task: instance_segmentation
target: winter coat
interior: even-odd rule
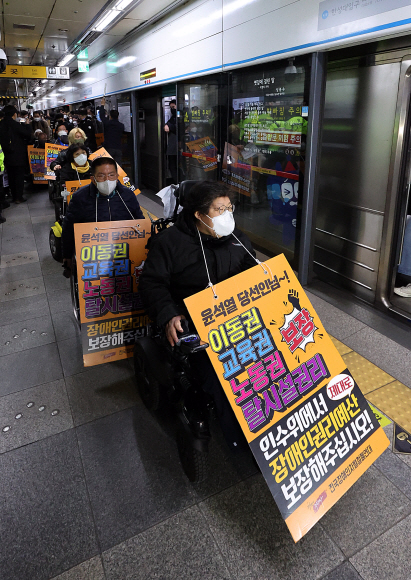
[[[93,152],[97,149],[96,138],[95,136],[96,132],[96,126],[94,120],[88,117],[83,120],[79,120],[78,124],[78,128],[82,129],[86,135],[87,139],[87,144]]]
[[[13,120],[10,116],[6,116],[0,123],[0,144],[4,153],[6,166],[28,166],[28,156],[27,147],[30,143],[32,139],[32,134],[31,125],[22,124]]]
[[[122,146],[121,141],[124,130],[124,124],[117,120],[109,119],[106,115],[105,111],[104,106],[100,106],[99,109],[100,113],[100,117],[104,125],[104,147],[107,149],[114,149],[121,150]]]
[[[208,287],[209,283],[196,225],[185,219],[184,211],[179,215],[175,224],[152,238],[147,258],[139,282],[139,291],[149,316],[160,325],[164,325],[173,317],[179,315],[189,316],[182,300]],[[200,233],[212,284],[220,282],[256,265],[255,261],[237,241],[232,235],[218,238]],[[244,233],[235,228],[234,233],[245,247],[255,256],[251,243]]]
[[[39,129],[44,133],[46,134],[48,140],[49,138],[50,140],[51,133],[50,128],[47,122],[42,119],[41,118],[39,122],[34,120],[31,122],[33,134],[35,131]]]
[[[78,181],[79,178],[81,181],[90,179],[90,174],[91,174],[90,170],[85,173],[79,173],[74,169],[72,167],[71,163],[65,162],[61,167],[60,173],[60,177],[61,185],[67,181]]]
[[[117,186],[114,195],[109,198],[99,194],[96,186],[92,183],[81,188],[73,194],[63,221],[62,232],[63,259],[71,259],[74,252],[75,245],[74,240],[74,223],[96,222],[96,197],[97,199],[97,222],[108,221],[128,220],[132,219],[128,210],[128,208],[135,219],[145,219],[141,210],[135,194],[128,188],[117,182]],[[122,199],[127,207],[123,204]]]
[[[166,155],[177,155],[178,151],[177,130],[177,118],[175,113],[169,119],[166,124],[169,128],[169,132],[167,133],[168,137],[167,148]]]

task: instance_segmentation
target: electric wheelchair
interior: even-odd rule
[[[134,350],[134,363],[136,383],[141,399],[149,411],[156,411],[167,405],[179,419],[177,434],[177,443],[179,455],[184,471],[191,482],[200,483],[207,477],[208,465],[208,449],[210,438],[209,418],[213,410],[213,399],[197,386],[198,382],[190,361],[209,346],[201,341],[197,334],[191,331],[189,320],[181,319],[183,332],[178,333],[179,342],[172,348],[166,339],[164,330],[152,322],[143,333],[144,335],[136,339]],[[161,218],[152,222],[152,235],[150,239],[175,221],[179,207],[184,205],[184,198],[196,181],[184,181],[174,191],[176,201],[173,215],[168,219]]]

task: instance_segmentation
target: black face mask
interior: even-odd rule
[[[68,136],[66,135],[61,135],[63,136],[59,136],[59,140],[64,144],[68,144]]]
[[[172,108],[171,111],[172,116],[176,116],[176,109]]]

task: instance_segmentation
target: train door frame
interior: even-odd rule
[[[411,144],[410,134],[411,128],[411,54],[404,56],[401,63],[395,120],[395,131],[393,137],[388,193],[386,201],[385,212],[382,235],[381,252],[381,257],[379,265],[376,292],[376,305],[383,309],[387,309],[399,316],[411,320],[411,315],[393,304],[391,299],[405,230],[407,197],[411,187],[411,159],[408,165],[408,176],[406,175],[407,167],[408,148]],[[401,231],[401,237],[395,232]]]

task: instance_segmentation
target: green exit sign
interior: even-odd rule
[[[79,60],[88,60],[88,48],[85,48],[85,49],[78,53],[77,58]]]
[[[79,60],[77,61],[78,67],[78,71],[80,72],[84,72],[88,73],[89,71],[89,62],[87,61],[79,61]]]

